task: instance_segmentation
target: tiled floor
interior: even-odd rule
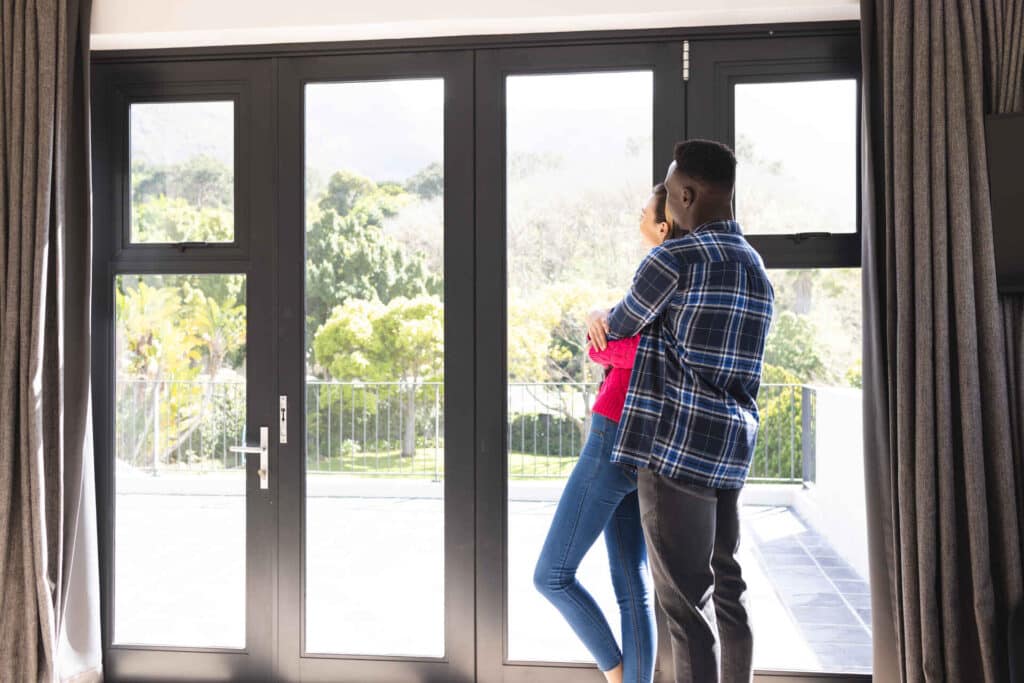
[[[789,508],[760,508],[747,511],[747,526],[753,537],[753,547],[761,570],[769,580],[800,633],[822,666],[829,670],[869,673],[871,669],[871,629],[870,596],[868,583],[845,560],[838,555],[826,539],[809,527]],[[790,518],[803,526],[803,531],[775,538],[759,536],[759,522],[772,517]]]

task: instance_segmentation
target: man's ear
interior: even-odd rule
[[[696,189],[691,185],[684,185],[682,195],[682,203],[687,206],[691,206],[695,202],[696,196]]]

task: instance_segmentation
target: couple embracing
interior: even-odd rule
[[[653,676],[656,641],[652,587],[667,618],[677,683],[749,683],[752,677],[752,636],[742,573],[737,558],[740,530],[738,497],[753,459],[759,421],[756,402],[774,295],[761,258],[746,241],[731,211],[737,161],[728,147],[711,141],[693,140],[678,143],[664,183],[656,186],[643,211],[639,232],[650,252],[642,261],[624,298],[610,309],[588,315],[589,355],[607,370],[593,407],[590,433],[562,495],[535,570],[534,585],[561,612],[611,683],[649,683]],[[621,614],[621,649],[597,603],[575,577],[579,563],[603,531],[607,547],[612,582]]]

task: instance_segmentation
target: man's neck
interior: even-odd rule
[[[711,223],[734,220],[731,206],[727,209],[720,209],[707,212],[707,214],[699,216],[698,220],[695,222],[694,231],[707,224]]]

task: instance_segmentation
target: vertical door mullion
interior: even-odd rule
[[[306,439],[306,407],[304,343],[305,325],[304,287],[304,159],[303,84],[292,59],[275,59],[275,77],[277,88],[277,217],[279,353],[276,366],[280,391],[288,400],[288,444],[279,444],[278,479],[280,490],[278,514],[281,532],[278,537],[278,602],[279,628],[277,634],[278,659],[276,673],[282,681],[301,681],[301,666],[303,622],[301,617],[303,597],[301,578],[305,543],[301,532],[302,504],[305,497],[304,459]]]

